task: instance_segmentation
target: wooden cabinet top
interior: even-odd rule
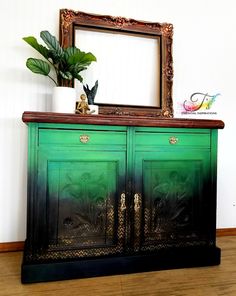
[[[220,120],[196,119],[169,118],[160,118],[150,117],[150,118],[138,116],[133,116],[96,115],[82,115],[63,113],[41,112],[35,112],[27,111],[23,113],[22,118],[23,122],[27,123],[31,122],[58,123],[81,124],[111,125],[130,126],[170,127],[187,128],[201,128],[220,129],[224,129],[224,122]]]

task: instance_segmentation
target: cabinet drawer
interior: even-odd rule
[[[153,133],[145,132],[143,133],[139,132],[141,133],[136,133],[136,135],[135,142],[137,146],[162,146],[177,147],[175,146],[182,147],[186,146],[201,147],[210,147],[210,134],[208,133],[204,133],[200,134],[200,133],[195,134],[187,133]]]
[[[56,130],[50,129],[41,129],[39,132],[39,145],[48,145],[71,146],[86,146],[97,146],[104,145],[108,146],[121,145],[126,145],[126,133],[119,131],[104,131],[78,130],[66,130],[54,129]]]

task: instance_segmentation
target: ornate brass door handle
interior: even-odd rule
[[[124,211],[126,208],[126,199],[125,201],[126,197],[125,193],[122,193],[120,199],[120,207],[121,211]]]
[[[141,194],[139,193],[135,193],[134,196],[134,208],[135,212],[139,211],[139,210],[141,206]]]

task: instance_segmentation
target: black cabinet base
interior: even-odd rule
[[[208,248],[201,248],[175,249],[160,251],[154,254],[144,254],[140,255],[99,258],[74,260],[59,262],[35,263],[37,264],[25,263],[23,259],[22,268],[22,283],[29,283],[49,281],[65,280],[70,279],[91,277],[122,274],[152,271],[156,270],[180,268],[195,267],[215,265],[220,264],[221,250],[216,247],[212,247]]]

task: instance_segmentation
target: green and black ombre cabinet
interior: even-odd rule
[[[220,264],[220,249],[216,247],[216,180],[217,158],[217,129],[224,127],[223,122],[214,120],[150,119],[134,117],[99,115],[89,115],[83,116],[51,113],[25,112],[22,120],[28,124],[28,193],[27,236],[22,267],[22,282],[25,283],[137,272],[173,268],[212,265]]]

